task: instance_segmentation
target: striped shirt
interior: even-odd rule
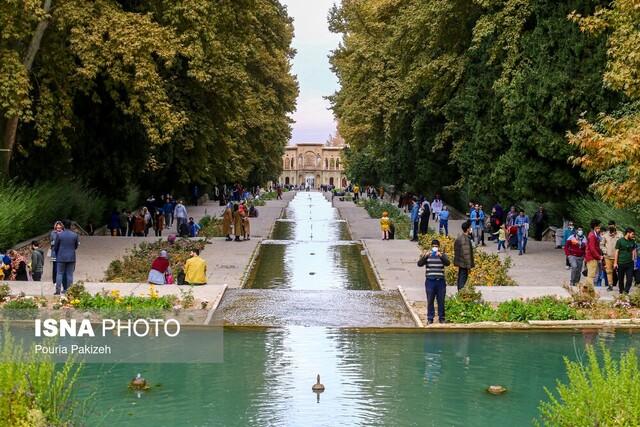
[[[426,266],[426,277],[430,279],[445,279],[445,273],[444,271],[445,267],[450,265],[450,262],[446,254],[441,254],[441,256],[433,256],[430,251],[428,255],[424,256],[419,259],[417,264],[419,267]]]

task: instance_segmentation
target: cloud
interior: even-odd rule
[[[335,132],[335,121],[332,113],[328,108],[330,103],[322,98],[333,93],[338,89],[337,80],[329,68],[328,56],[331,50],[335,49],[339,43],[340,37],[328,30],[327,15],[335,0],[282,0],[283,4],[287,5],[289,15],[294,18],[295,37],[292,44],[298,52],[293,62],[293,71],[297,76],[300,86],[300,93],[297,103],[297,110],[292,116],[295,121],[291,143],[316,141],[320,142],[325,141],[329,134]]]

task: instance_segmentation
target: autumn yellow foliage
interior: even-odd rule
[[[511,259],[508,257],[502,261],[497,254],[489,254],[476,248],[474,254],[475,267],[470,272],[469,278],[467,283],[476,286],[516,286],[515,281],[508,275],[508,271],[511,265]],[[441,250],[448,255],[453,264],[445,268],[445,275],[447,284],[452,285],[456,283],[457,279],[457,268],[453,266],[454,246],[455,239],[445,236],[431,233],[420,236],[420,248],[427,249],[431,247],[431,241],[435,239],[439,240]]]

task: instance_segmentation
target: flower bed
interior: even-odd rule
[[[122,259],[118,259],[111,262],[105,274],[105,279],[107,282],[130,283],[146,283],[151,264],[156,257],[158,257],[161,250],[166,250],[169,255],[169,259],[172,270],[174,274],[181,269],[193,249],[204,250],[206,243],[204,240],[179,239],[173,245],[165,240],[159,240],[153,243],[143,242],[138,245],[133,247]]]
[[[378,219],[382,218],[382,213],[386,211],[387,212],[395,227],[395,239],[409,239],[409,232],[411,228],[410,219],[404,212],[389,202],[382,202],[376,199],[364,199],[359,202],[359,205],[365,208],[370,217]]]
[[[475,267],[470,272],[469,278],[467,283],[476,286],[516,286],[515,281],[508,275],[508,271],[511,266],[511,260],[509,256],[503,260],[496,254],[489,254],[475,247],[474,254]],[[420,236],[419,244],[421,248],[427,250],[431,248],[431,243],[434,238],[440,241],[440,247],[449,257],[453,264],[445,268],[446,280],[447,284],[455,284],[457,280],[458,269],[453,265],[454,247],[454,243],[455,239],[442,235],[433,233],[429,233],[424,235]]]

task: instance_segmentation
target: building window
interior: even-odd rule
[[[334,179],[335,178],[331,177],[329,179],[329,185],[333,186],[334,184]]]
[[[329,160],[325,158],[325,170],[328,170],[329,166],[328,161]]]
[[[290,179],[289,177],[285,177],[285,185],[289,185],[290,183]]]
[[[340,169],[340,161],[338,158],[336,161],[336,169]]]
[[[330,169],[335,169],[335,162],[334,158],[331,158],[330,161]]]
[[[283,164],[283,169],[287,169],[289,164],[289,162],[288,157],[284,159]]]

